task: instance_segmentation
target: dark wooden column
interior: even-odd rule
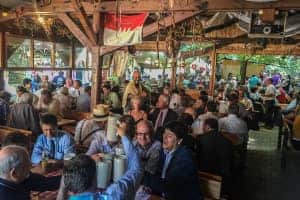
[[[6,43],[5,32],[1,32],[0,35],[0,90],[3,90],[5,86],[3,85],[5,84],[4,79],[4,70],[6,66]]]
[[[216,69],[216,60],[217,62],[216,48],[214,47],[211,53],[211,57],[210,55],[211,61],[211,74],[209,86],[209,95],[212,96],[213,96],[214,92],[215,81]]]
[[[91,111],[100,101],[100,95],[102,79],[102,66],[103,56],[99,56],[100,54],[100,47],[93,47],[92,50],[92,81],[91,100]]]

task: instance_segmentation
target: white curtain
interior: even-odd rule
[[[126,67],[130,57],[130,54],[126,51],[116,51],[115,53],[114,51],[112,62],[112,72],[111,74],[118,77],[123,77],[126,71]]]

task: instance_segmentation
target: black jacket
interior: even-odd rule
[[[222,192],[229,194],[231,189],[232,179],[232,175],[233,153],[233,147],[230,141],[220,134],[220,133],[212,131],[212,132],[200,135],[196,138],[196,157],[198,161],[199,170],[202,171],[222,176],[223,180]]]
[[[186,200],[184,199],[193,200],[202,200],[203,198],[200,190],[200,186],[198,177],[196,164],[193,162],[193,158],[191,152],[187,148],[183,146],[179,146],[173,155],[167,169],[165,178],[163,180],[161,177],[165,160],[165,156],[164,152],[161,152],[161,156],[158,173],[154,176],[148,175],[145,185],[150,187],[154,194],[162,195],[169,200]]]
[[[0,200],[30,200],[30,192],[33,191],[41,191],[39,192],[56,190],[59,189],[61,176],[47,177],[45,177],[41,175],[31,173],[29,177],[25,180],[22,182],[18,184],[16,184],[0,178]]]
[[[168,122],[177,120],[178,116],[178,114],[174,111],[172,109],[168,109],[167,114],[162,125],[163,125],[162,127],[158,127],[155,134],[155,139],[162,141],[163,128]],[[149,114],[149,119],[153,124],[154,127],[158,116],[160,112],[160,109],[156,108],[153,112]]]

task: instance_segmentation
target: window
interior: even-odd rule
[[[71,46],[69,46],[65,44],[60,43],[56,43],[55,61],[55,67],[63,68],[67,68],[71,66],[70,60],[71,56]]]
[[[27,39],[15,37],[8,36],[10,37],[7,37],[7,67],[30,67],[30,54],[31,56],[30,49],[30,39]]]
[[[87,59],[87,48],[80,47],[76,47],[75,50],[75,68],[84,68],[88,67],[86,66],[87,62],[86,63]]]
[[[34,67],[41,67],[48,68],[52,67],[51,54],[51,53],[53,49],[53,45],[51,42],[47,42],[34,40]]]

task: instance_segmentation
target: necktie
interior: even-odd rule
[[[163,121],[162,123],[163,117],[163,113],[164,112],[160,111],[158,118],[156,122],[155,130],[156,130],[160,127],[162,127]]]
[[[54,159],[55,157],[55,143],[53,139],[51,139],[50,142],[50,158]]]

